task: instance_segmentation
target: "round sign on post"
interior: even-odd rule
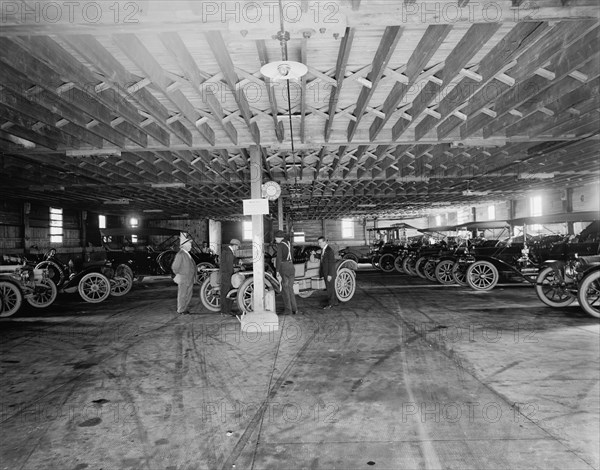
[[[273,201],[278,199],[281,193],[281,189],[279,184],[273,181],[268,181],[262,185],[262,197],[267,199]]]

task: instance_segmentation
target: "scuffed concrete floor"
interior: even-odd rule
[[[241,331],[237,319],[203,311],[199,304],[189,316],[174,315],[176,288],[169,279],[145,281],[125,297],[88,305],[74,296],[62,297],[46,311],[27,310],[0,323],[2,359],[0,468],[32,470],[187,469],[599,469],[600,409],[599,373],[600,343],[599,323],[575,306],[554,310],[540,303],[531,286],[505,287],[481,294],[466,288],[428,285],[425,280],[371,272],[359,272],[357,293],[351,302],[331,311],[320,310],[324,292],[298,301],[303,315],[281,317],[278,332]]]

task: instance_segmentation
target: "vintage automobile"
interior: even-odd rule
[[[341,259],[347,259],[355,261],[357,263],[370,263],[373,256],[374,246],[372,245],[363,245],[359,246],[348,246],[338,252]]]
[[[117,269],[122,268],[134,278],[141,280],[146,276],[168,275],[172,274],[171,265],[176,254],[176,248],[181,231],[167,228],[111,228],[109,229],[101,229],[102,242],[107,254],[107,258]],[[218,257],[213,253],[204,253],[197,243],[192,238],[192,248],[190,252],[197,265],[200,274],[206,269],[218,267]]]
[[[524,219],[514,219],[510,222],[515,225],[523,225],[524,234],[520,236],[498,241],[493,247],[480,246],[470,252],[468,256],[462,260],[466,265],[466,280],[469,286],[476,290],[491,290],[498,282],[501,277],[508,281],[527,282],[535,284],[540,272],[550,260],[557,258],[564,261],[576,253],[590,255],[599,254],[598,222],[593,222],[579,235],[571,238],[559,235],[534,236],[526,234],[526,227],[536,222],[534,217]],[[581,214],[559,214],[543,219],[551,223],[564,220],[580,220]]]
[[[17,265],[0,265],[0,317],[8,317],[13,315],[19,311],[22,304],[24,298],[30,306],[37,308],[44,308],[49,306],[53,303],[57,296],[57,289],[54,283],[49,279],[47,270],[34,268],[33,266],[24,262],[23,264]]]
[[[325,290],[325,285],[323,279],[318,277],[320,261],[314,258],[303,263],[294,264],[296,271],[294,290],[302,298],[308,297],[318,290]],[[232,275],[232,290],[227,294],[227,298],[235,298],[239,309],[243,314],[253,311],[253,301],[252,297],[254,288],[253,271],[238,271]],[[340,302],[348,302],[353,296],[356,289],[356,274],[357,264],[351,260],[342,260],[337,262],[337,272],[335,286],[336,294]],[[208,310],[216,312],[220,310],[220,272],[215,268],[200,286],[200,298],[202,303]],[[265,289],[272,290],[277,294],[281,292],[281,284],[271,273],[265,273]]]
[[[535,289],[539,299],[545,304],[552,307],[564,307],[570,305],[577,299],[580,305],[585,312],[600,319],[600,255],[582,256],[576,255],[566,262],[556,261],[549,262],[540,272],[536,281]]]
[[[66,293],[78,292],[84,301],[91,303],[98,303],[107,299],[109,295],[116,296],[122,296],[128,293],[132,288],[133,280],[123,267],[119,265],[115,271],[112,266],[111,262],[104,259],[96,261],[87,260],[77,267],[71,260],[67,263],[62,262],[57,256],[56,249],[52,248],[44,254],[44,260],[36,265],[36,269],[46,269],[49,277],[56,285],[59,292]]]

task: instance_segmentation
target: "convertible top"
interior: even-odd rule
[[[570,222],[583,222],[599,220],[600,218],[600,213],[597,211],[582,211],[580,212],[560,213],[534,217],[525,217],[511,220],[511,225],[520,225],[527,224],[525,225],[540,224],[565,223]]]

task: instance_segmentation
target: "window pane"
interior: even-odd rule
[[[352,219],[342,219],[342,238],[346,239],[349,238],[354,238],[354,224]]]
[[[493,205],[489,206],[488,207],[488,220],[495,220],[495,206]]]
[[[63,243],[63,212],[62,208],[54,208],[50,207],[49,210],[50,226],[49,230],[50,238],[51,243]]]
[[[303,232],[296,232],[298,233],[294,233],[293,242],[296,243],[301,243],[305,242],[305,233]]]
[[[246,240],[251,240],[252,238],[252,222],[250,221],[244,221],[243,224],[243,239]]]
[[[542,197],[540,196],[535,196],[530,199],[530,215],[533,216],[541,216],[542,214]]]
[[[105,229],[106,227],[106,216],[102,215],[99,215],[98,218],[99,224],[99,228],[101,229]]]

